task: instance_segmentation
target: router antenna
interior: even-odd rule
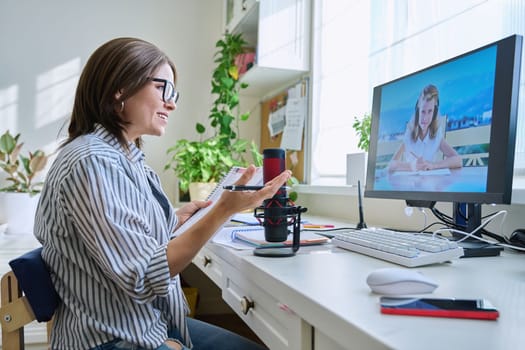
[[[358,204],[359,216],[359,220],[360,220],[356,227],[358,229],[368,228],[365,222],[364,221],[363,209],[362,200],[361,189],[360,180],[358,180]]]

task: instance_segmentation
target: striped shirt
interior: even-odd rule
[[[145,165],[143,152],[131,143],[129,151],[125,150],[114,136],[98,125],[93,133],[79,137],[63,148],[48,173],[35,219],[35,235],[43,246],[43,258],[48,264],[55,287],[62,301],[56,313],[51,343],[53,349],[87,349],[117,338],[145,348],[157,348],[167,339],[167,329],[176,328],[181,333],[187,346],[191,346],[185,318],[188,308],[178,277],[170,278],[166,252],[167,244],[177,223],[177,218],[172,206],[162,207],[161,202],[168,203],[157,175]]]

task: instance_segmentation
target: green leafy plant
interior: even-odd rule
[[[371,114],[366,113],[360,118],[354,117],[354,122],[352,126],[356,132],[357,136],[359,137],[358,146],[362,151],[368,152],[369,148],[369,144],[371,128]]]
[[[43,151],[37,150],[34,152],[29,152],[28,156],[21,155],[21,150],[24,143],[19,143],[20,133],[15,136],[11,135],[7,130],[0,138],[0,167],[7,175],[6,180],[11,183],[6,187],[0,188],[1,192],[19,192],[33,194],[39,193],[44,182],[34,182],[35,176],[44,169],[47,163],[48,157]]]
[[[168,149],[168,153],[173,153],[170,163],[165,166],[165,170],[172,168],[179,178],[179,187],[181,191],[187,192],[191,182],[216,182],[233,166],[234,162],[230,155],[224,152],[220,147],[221,141],[221,137],[214,137],[199,141],[191,141],[184,139],[179,140],[174,146]]]
[[[200,138],[197,142],[182,138],[166,151],[171,157],[163,168],[167,170],[172,169],[179,180],[179,188],[186,193],[191,182],[215,182],[222,178],[232,166],[248,166],[247,155],[251,153],[254,164],[258,166],[262,165],[262,157],[253,141],[250,142],[240,137],[240,122],[248,120],[250,112],[241,114],[239,110],[239,95],[241,90],[247,88],[248,84],[240,82],[238,69],[235,63],[235,57],[239,54],[244,52],[246,43],[240,34],[235,35],[227,33],[216,44],[217,51],[214,56],[216,65],[212,75],[211,86],[211,92],[216,97],[211,107],[209,115],[210,125],[213,130],[213,135],[206,138],[206,127],[200,123],[196,123],[195,129]]]
[[[235,59],[237,55],[243,53],[247,44],[243,39],[241,34],[233,35],[235,34],[225,33],[224,38],[215,43],[218,50],[215,54],[215,59],[216,67],[213,72],[211,84],[212,88],[211,92],[216,96],[211,109],[209,116],[211,126],[215,129],[215,134],[220,135],[227,135],[221,140],[226,145],[235,142],[243,142],[238,138],[239,132],[239,125],[240,121],[246,121],[249,117],[249,112],[241,114],[239,111],[239,97],[241,90],[246,89],[248,84],[240,82],[238,68],[235,64]],[[204,133],[205,129],[203,125],[198,125]]]

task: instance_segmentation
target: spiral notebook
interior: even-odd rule
[[[258,247],[282,247],[291,246],[293,243],[293,236],[291,233],[284,242],[267,242],[265,239],[265,234],[264,227],[260,226],[233,226],[229,227],[225,227],[218,232],[212,239],[213,242],[239,250],[243,250],[252,249]],[[315,245],[327,243],[330,239],[309,231],[302,231],[300,234],[300,246],[311,245]]]
[[[211,200],[212,202],[208,207],[201,209],[196,212],[173,233],[176,237],[184,232],[196,222],[209,212],[214,206],[224,191],[223,186],[233,185],[241,176],[246,169],[242,167],[234,166],[230,170],[219,182],[217,185],[207,198],[207,200]],[[262,167],[258,167],[254,175],[246,185],[255,186],[263,186],[263,171]]]
[[[247,227],[249,228],[234,228],[231,232],[232,240],[239,240],[252,245],[255,247],[278,247],[291,246],[293,243],[293,235],[290,233],[285,241],[281,242],[268,242],[265,238],[265,231],[263,227],[257,228]],[[300,246],[322,244],[328,242],[328,238],[309,231],[302,231],[300,234]]]

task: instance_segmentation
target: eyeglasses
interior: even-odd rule
[[[166,103],[171,101],[176,104],[179,99],[180,95],[180,93],[179,92],[175,90],[173,83],[170,81],[165,79],[155,78],[150,78],[152,81],[164,83],[163,87],[162,100]]]

